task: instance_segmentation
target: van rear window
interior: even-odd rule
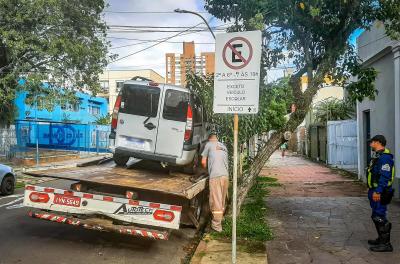
[[[184,122],[186,122],[187,116],[187,112],[189,97],[189,93],[175,90],[170,89],[166,91],[164,107],[163,112],[163,118],[169,120]]]
[[[150,117],[157,117],[158,108],[160,93],[160,89],[155,87],[142,86],[133,84],[124,84],[122,91],[122,100],[120,110],[121,113]]]

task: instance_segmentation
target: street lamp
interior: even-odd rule
[[[195,15],[201,18],[207,26],[214,39],[215,39],[215,35],[210,26],[204,17],[202,16],[198,13],[192,11],[184,10],[178,8],[174,10],[174,12],[179,13],[186,13]]]

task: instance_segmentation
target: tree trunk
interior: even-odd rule
[[[301,92],[300,82],[300,78],[303,73],[299,71],[298,75],[293,75],[290,81],[290,85],[295,96],[296,111],[292,113],[284,129],[273,133],[262,149],[258,152],[256,157],[248,171],[242,176],[241,183],[238,187],[238,192],[237,209],[240,213],[240,208],[253,184],[254,184],[257,177],[267,161],[270,157],[279,147],[285,140],[283,136],[285,131],[294,132],[303,121],[308,111],[314,96],[318,90],[319,83],[315,82],[309,85],[305,93]],[[320,75],[324,77],[324,74]]]
[[[264,147],[258,152],[256,157],[254,161],[249,169],[246,174],[242,176],[242,180],[241,184],[238,189],[238,193],[237,208],[238,212],[240,212],[240,208],[247,195],[248,192],[253,185],[258,175],[264,166],[266,162],[269,158],[274,152],[283,142],[283,131],[277,132],[273,134]]]

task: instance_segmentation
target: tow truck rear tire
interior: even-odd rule
[[[114,154],[113,157],[114,162],[119,166],[125,166],[128,161],[130,157],[128,156],[126,156],[118,154]]]

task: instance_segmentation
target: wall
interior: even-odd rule
[[[21,151],[25,148],[34,148],[38,139],[39,148],[54,149],[73,150],[97,152],[108,152],[109,142],[110,126],[106,125],[78,124],[66,123],[44,122],[21,121],[17,121],[15,125],[15,129],[17,141],[17,145]]]
[[[80,99],[80,104],[75,107],[71,107],[68,104],[66,109],[62,109],[61,105],[57,102],[51,112],[45,109],[37,109],[36,106],[30,106],[25,104],[25,100],[28,92],[18,92],[15,101],[17,108],[17,120],[34,120],[36,117],[41,120],[54,121],[59,122],[67,120],[71,122],[82,123],[92,123],[96,121],[98,117],[103,116],[107,114],[108,106],[106,99],[99,97],[92,97],[88,94],[76,92],[76,96]],[[93,107],[97,108],[99,112],[97,115],[92,112]]]
[[[359,157],[358,163],[359,171],[359,177],[364,180],[366,179],[365,170],[367,166],[367,142],[365,113],[369,111],[370,119],[370,128],[371,136],[378,134],[384,134],[388,142],[387,147],[395,152],[395,118],[396,114],[394,110],[396,105],[395,100],[395,87],[394,56],[391,48],[399,44],[389,39],[385,34],[384,27],[376,23],[370,30],[365,32],[357,39],[358,53],[360,57],[363,61],[365,66],[373,66],[378,72],[378,76],[374,86],[379,91],[374,101],[366,99],[357,104],[358,137]]]
[[[366,99],[362,102],[357,104],[359,144],[360,157],[359,168],[359,174],[362,179],[365,179],[365,169],[367,166],[367,148],[366,123],[364,112],[369,111],[370,115],[370,126],[371,136],[378,134],[381,134],[385,136],[388,142],[387,147],[390,149],[394,149],[395,135],[394,128],[395,130],[394,119],[394,100],[393,55],[390,53],[372,64],[379,73],[375,85],[379,92],[374,101]]]

